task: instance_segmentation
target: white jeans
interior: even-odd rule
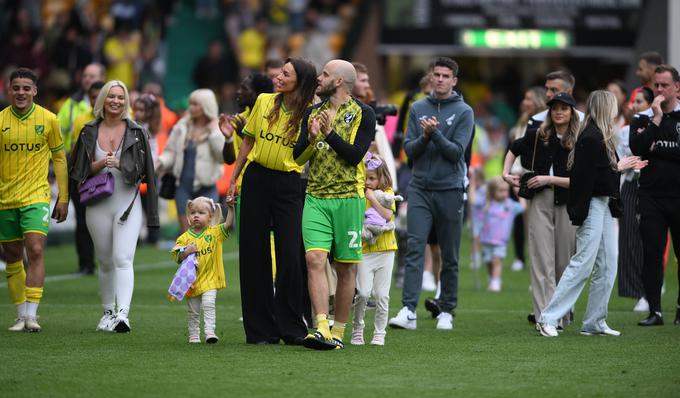
[[[206,336],[215,335],[216,319],[215,303],[217,290],[209,290],[199,296],[187,298],[187,304],[188,326],[189,338],[200,338],[200,311],[203,310],[204,332]]]
[[[607,328],[606,322],[609,299],[616,279],[618,250],[617,237],[614,220],[608,207],[609,197],[593,197],[590,203],[588,215],[583,225],[579,226],[576,233],[576,253],[572,257],[559,282],[550,302],[543,311],[540,318],[540,322],[556,326],[560,318],[567,314],[576,302],[592,271],[591,283],[586,311],[584,315],[582,330],[590,332],[599,332]]]
[[[133,262],[139,235],[143,221],[143,215],[141,199],[137,196],[127,220],[122,223],[118,220],[130,204],[134,196],[135,187],[124,183],[119,170],[111,169],[115,179],[115,186],[113,194],[107,198],[86,208],[86,223],[93,240],[96,256],[99,263],[99,276],[101,300],[104,310],[110,310],[115,311],[116,307],[127,316],[133,294],[134,280]]]
[[[353,328],[363,330],[365,325],[364,320],[365,312],[367,303],[372,293],[376,301],[376,305],[374,325],[374,335],[385,335],[388,315],[389,301],[389,292],[391,283],[392,271],[394,263],[395,251],[384,251],[386,252],[363,253],[363,260],[358,266],[356,287],[358,291],[358,297],[355,304],[354,315]]]

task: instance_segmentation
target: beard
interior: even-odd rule
[[[324,86],[319,86],[316,91],[316,94],[321,98],[325,100],[326,99],[330,97],[337,92],[337,87],[333,86],[332,82]]]

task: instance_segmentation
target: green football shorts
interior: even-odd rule
[[[0,242],[6,242],[22,240],[26,233],[38,233],[44,235],[48,233],[50,215],[49,204],[45,203],[38,203],[18,208],[0,210]]]
[[[317,250],[332,253],[334,260],[340,262],[357,263],[362,261],[362,250],[361,233],[364,219],[365,199],[357,197],[353,198],[331,199],[316,198],[310,195],[306,195],[303,213],[302,226],[305,248],[307,252]]]

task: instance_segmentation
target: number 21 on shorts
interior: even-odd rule
[[[354,249],[359,248],[361,244],[360,237],[359,233],[356,231],[347,231],[347,233],[350,237],[350,240],[348,246],[350,249]]]

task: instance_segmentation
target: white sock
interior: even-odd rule
[[[37,315],[38,303],[28,302],[26,302],[25,316],[29,318],[36,318]]]
[[[438,300],[440,296],[441,292],[441,282],[440,280],[437,284],[437,288],[435,294],[435,300]]]
[[[17,307],[17,317],[20,318],[24,318],[26,315],[26,302],[19,304],[15,307]]]

